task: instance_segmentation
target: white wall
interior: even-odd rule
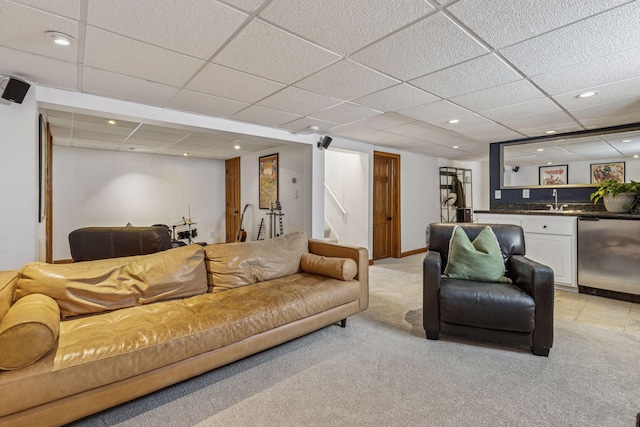
[[[259,201],[258,194],[259,188],[258,179],[259,157],[278,153],[279,199],[284,216],[282,218],[284,234],[294,231],[303,231],[311,236],[310,222],[306,219],[310,216],[311,206],[311,195],[308,190],[311,182],[311,170],[304,168],[310,154],[310,147],[299,144],[281,146],[242,156],[241,161],[241,208],[247,203],[252,204],[246,211],[243,227],[247,233],[247,240],[256,240],[260,220],[264,217],[265,230],[264,237],[269,238],[269,209],[259,209]],[[277,220],[274,236],[279,228]]]
[[[42,246],[40,242],[44,240],[44,235],[40,236],[38,221],[38,129],[38,117],[35,96],[33,86],[28,92],[22,104],[0,102],[0,225],[3,239],[0,239],[0,270],[17,269],[27,262],[36,260],[38,256],[38,247]]]
[[[369,205],[368,201],[369,157],[367,153],[338,150],[331,148],[325,151],[325,181],[335,196],[337,200],[348,214],[344,215],[330,193],[325,189],[324,203],[325,207],[325,218],[333,229],[340,243],[356,246],[368,247],[369,241]]]
[[[135,226],[147,226],[155,224],[165,224],[170,226],[189,216],[189,208],[198,233],[194,241],[212,243],[225,241],[225,161],[138,153],[120,152],[58,146],[54,146],[53,159],[53,260],[70,259],[68,234],[75,229],[90,226],[125,226],[128,222]]]

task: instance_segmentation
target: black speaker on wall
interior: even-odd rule
[[[30,84],[20,79],[13,77],[9,77],[4,90],[2,94],[2,98],[6,99],[6,100],[20,104],[22,103],[30,87]]]
[[[332,140],[332,138],[328,136],[325,136],[321,138],[317,145],[319,149],[327,149],[329,146]]]

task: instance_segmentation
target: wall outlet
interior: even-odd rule
[[[528,189],[523,189],[522,194],[522,198],[528,199],[529,197],[530,199],[530,190]]]
[[[501,190],[495,190],[495,199],[501,199]]]

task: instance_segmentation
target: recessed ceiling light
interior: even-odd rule
[[[111,119],[107,121],[108,124],[115,125],[116,123],[116,121]]]
[[[452,148],[457,149],[460,147],[456,145],[454,146],[452,146]]]
[[[637,154],[632,157],[634,158],[639,158],[640,156]]]
[[[453,124],[459,123],[459,119],[451,119],[453,120],[449,120],[448,123]]]
[[[630,139],[626,139],[621,141],[621,142],[625,143],[632,142],[632,140]]]
[[[553,163],[551,162],[547,162],[547,165],[551,165]]]
[[[550,130],[545,132],[547,134],[553,134],[557,132],[554,130]]]
[[[235,145],[234,148],[234,149],[239,150],[241,147],[239,145]]]
[[[319,131],[319,127],[314,125],[315,126],[309,126],[309,129],[315,132],[315,131]]]
[[[75,38],[66,34],[60,32],[54,31],[48,31],[44,32],[47,34],[53,39],[54,43],[55,43],[62,46],[66,46],[70,45],[72,41],[75,41]]]
[[[183,156],[187,157],[185,156],[189,156],[189,153],[188,152],[184,152],[183,155]]]
[[[578,98],[584,98],[591,97],[599,93],[596,91],[586,91],[588,92],[584,92],[576,96]]]
[[[544,148],[539,148],[535,151],[541,152],[544,151]]]

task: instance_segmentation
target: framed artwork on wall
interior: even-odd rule
[[[259,157],[259,209],[268,209],[272,207],[278,199],[278,153],[270,155]]]
[[[563,165],[559,165],[543,166],[539,167],[539,185],[563,185],[568,184],[568,165],[567,164]]]
[[[591,164],[591,184],[597,184],[604,181],[611,180],[615,180],[619,182],[625,182],[625,162],[611,162],[609,163],[601,163]]]
[[[46,183],[45,185],[46,177],[45,171],[46,163],[46,137],[47,139],[46,130],[46,124],[43,115],[40,113],[39,118],[38,145],[38,179],[39,199],[38,222],[42,222],[45,218],[45,201]]]

